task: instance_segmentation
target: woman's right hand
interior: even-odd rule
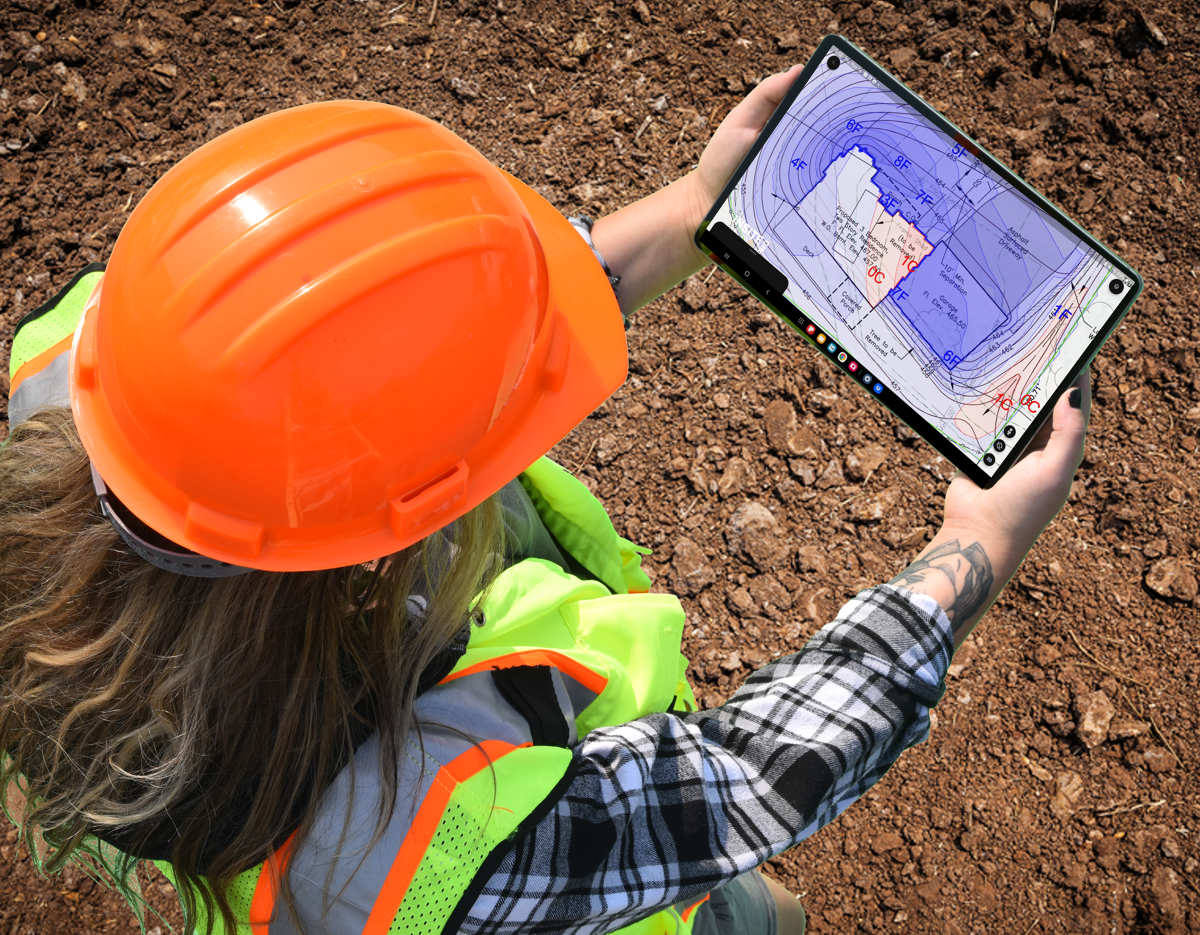
[[[1017,463],[990,489],[982,489],[962,474],[955,477],[947,492],[943,525],[928,547],[892,583],[932,597],[945,609],[953,625],[956,648],[962,642],[1007,582],[1013,576],[1043,530],[1053,520],[1067,500],[1076,470],[1082,458],[1091,401],[1089,376],[1086,372],[1058,401],[1050,421],[1032,441]]]

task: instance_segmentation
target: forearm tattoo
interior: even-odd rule
[[[994,581],[990,560],[981,545],[977,542],[965,547],[956,539],[941,545],[916,560],[891,582],[895,585],[910,588],[930,580],[933,575],[943,575],[952,585],[955,595],[952,605],[943,609],[954,626],[955,636],[968,623],[986,602]]]

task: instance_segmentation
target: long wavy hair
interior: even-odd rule
[[[454,524],[454,549],[414,546],[372,564],[303,573],[254,572],[224,579],[189,578],[156,569],[129,549],[100,511],[84,451],[68,410],[53,408],[17,426],[0,454],[0,752],[0,790],[6,798],[16,785],[26,802],[17,820],[39,864],[48,872],[97,853],[96,838],[127,840],[136,854],[167,833],[172,867],[190,928],[198,918],[235,930],[228,889],[235,876],[267,859],[295,829],[295,846],[310,832],[318,796],[352,760],[355,743],[377,730],[384,795],[375,837],[381,836],[397,805],[397,768],[401,746],[420,731],[413,714],[420,678],[462,633],[472,606],[497,571],[503,523],[493,497]],[[124,855],[104,867],[127,896],[136,890],[136,858]],[[428,581],[438,582],[418,615],[410,614],[408,597]],[[299,927],[286,875],[282,879],[281,905]],[[246,817],[231,829],[221,822],[232,813]]]

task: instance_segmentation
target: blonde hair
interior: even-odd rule
[[[20,820],[23,835],[49,872],[95,848],[93,835],[125,834],[135,853],[168,832],[171,860],[188,920],[202,908],[211,932],[217,915],[233,930],[228,888],[236,875],[268,859],[294,829],[297,844],[310,832],[318,796],[351,761],[356,741],[377,730],[384,795],[376,836],[381,835],[395,809],[398,754],[409,736],[420,731],[412,714],[421,676],[463,631],[470,608],[495,573],[502,529],[498,504],[493,497],[455,523],[452,549],[412,547],[369,565],[300,573],[255,572],[223,579],[188,578],[154,568],[130,550],[100,512],[86,456],[67,409],[46,410],[16,427],[0,456],[0,749],[9,754],[0,767],[2,789],[18,782],[29,801]],[[248,795],[252,801],[244,823],[213,848],[209,836]],[[125,854],[110,871],[127,896],[136,884],[136,859]],[[405,601],[424,582],[437,582],[418,620],[411,617]],[[299,922],[285,878],[281,902],[297,927]]]

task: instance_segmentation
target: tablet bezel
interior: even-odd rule
[[[822,353],[832,365],[914,431],[981,488],[990,488],[1019,461],[1024,450],[1049,419],[1059,398],[1089,365],[1144,289],[1142,277],[1128,264],[1024,180],[842,35],[824,37],[694,234],[695,245],[776,314],[817,351],[823,348],[803,328],[812,319],[773,288],[770,273],[774,268],[745,244],[749,254],[741,254],[735,267],[728,251],[721,255],[720,243],[709,231],[716,215],[783,119],[787,111],[831,51],[846,55],[917,111],[927,121],[1027,197],[1038,209],[1072,233],[1135,283],[1062,382],[1049,395],[1031,421],[1018,447],[990,475],[890,388],[874,394],[832,356]],[[751,268],[757,263],[767,265],[761,272]]]

